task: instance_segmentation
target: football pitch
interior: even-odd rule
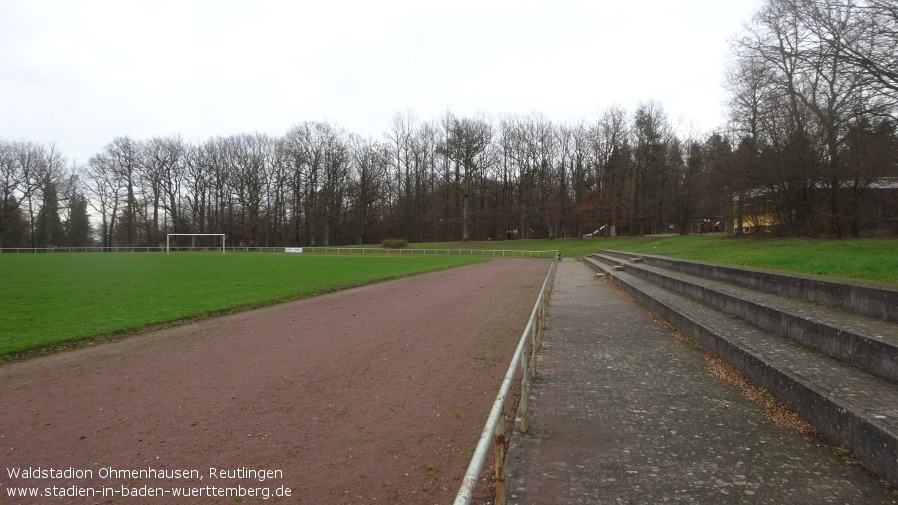
[[[168,255],[157,253],[98,253],[0,254],[0,279],[4,280],[0,298],[0,359],[39,349],[56,350],[86,340],[106,339],[147,328],[154,328],[181,321],[298,299],[334,290],[482,261],[478,258],[465,256],[361,257],[304,256],[284,254],[185,252]]]

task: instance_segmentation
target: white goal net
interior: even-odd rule
[[[166,253],[169,254],[173,247],[176,250],[188,250],[205,249],[203,250],[213,249],[220,250],[223,255],[225,252],[225,234],[221,233],[198,233],[194,234],[186,233],[173,233],[167,234],[166,245]],[[185,242],[185,239],[175,239],[174,247],[171,240],[175,237],[193,237],[188,241],[190,245],[181,245],[180,242]],[[198,245],[197,237],[203,237]]]

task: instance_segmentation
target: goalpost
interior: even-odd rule
[[[170,243],[171,237],[182,236],[215,236],[221,238],[221,250],[222,254],[225,254],[225,234],[221,233],[171,233],[167,234],[166,245],[166,253],[169,254],[170,252]]]

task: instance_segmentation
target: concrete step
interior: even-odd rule
[[[795,274],[744,267],[737,267],[696,261],[676,259],[657,255],[636,254],[604,249],[601,254],[627,260],[638,256],[645,264],[710,279],[722,281],[770,293],[783,295],[808,301],[840,308],[860,314],[898,322],[898,290],[865,282],[848,280],[838,280],[816,276]]]
[[[849,450],[873,472],[894,486],[898,485],[898,389],[894,384],[739,319],[727,316],[714,308],[683,295],[654,284],[629,272],[612,270],[610,265],[595,258],[584,258],[586,262],[595,269],[607,274],[614,283],[631,294],[647,307],[696,340],[703,348],[731,364],[757,386],[767,389],[781,402],[810,422],[828,440]]]
[[[761,291],[646,264],[626,263],[618,256],[596,253],[591,256],[611,265],[623,265],[626,271],[658,285],[685,295],[762,328],[804,345],[898,385],[898,323],[781,295]]]

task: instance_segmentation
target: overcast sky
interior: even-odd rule
[[[190,141],[221,135],[258,132],[280,135],[304,120],[329,120],[363,135],[381,136],[396,113],[411,110],[421,121],[436,118],[448,109],[459,115],[540,112],[553,121],[590,120],[612,104],[632,112],[641,101],[656,100],[680,131],[707,131],[724,123],[724,71],[730,52],[728,42],[759,7],[763,0],[623,0],[541,1],[455,0],[451,1],[331,0],[301,1],[249,0],[0,0],[0,139],[55,143],[63,155],[82,164],[119,135],[140,139],[177,134]]]

